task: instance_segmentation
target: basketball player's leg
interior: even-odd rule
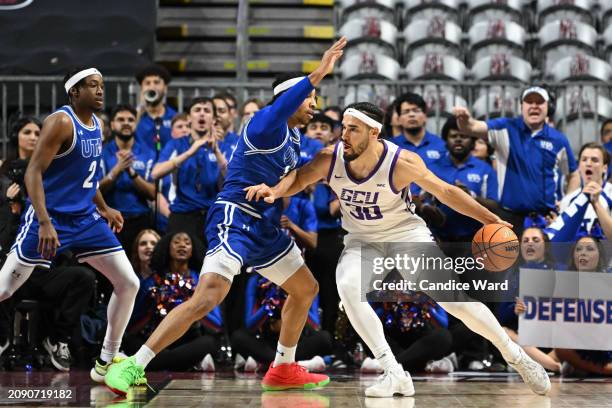
[[[1,302],[9,298],[25,283],[30,276],[34,268],[34,265],[27,265],[20,262],[15,251],[11,251],[8,256],[0,271],[0,302]]]
[[[285,290],[288,295],[281,312],[282,324],[274,362],[270,367],[261,383],[265,390],[277,390],[294,388],[301,389],[308,389],[326,385],[329,381],[329,377],[325,375],[307,373],[296,364],[295,356],[298,342],[308,317],[308,313],[314,299],[318,292],[318,283],[306,265],[297,246],[279,231],[279,239],[274,245],[284,249],[279,256],[272,257],[273,261],[255,268],[257,272]]]
[[[405,396],[414,395],[414,388],[410,378],[396,360],[385,337],[382,323],[378,316],[368,302],[362,300],[362,277],[368,276],[364,286],[369,283],[369,274],[362,273],[362,263],[372,263],[372,257],[382,257],[384,253],[383,249],[377,250],[370,245],[366,251],[359,243],[347,243],[336,270],[336,278],[338,290],[343,307],[354,329],[366,343],[385,371],[385,379],[366,390],[366,395],[374,397],[391,397],[395,394],[401,394]]]
[[[478,301],[472,301],[464,292],[434,292],[426,291],[437,303],[449,313],[459,319],[471,330],[484,337],[496,346],[506,361],[515,367],[520,366],[517,370],[533,391],[540,394],[546,393],[550,388],[550,382],[544,369],[525,354],[521,347],[512,341],[488,307]],[[410,233],[399,243],[392,244],[390,254],[393,258],[397,255],[419,258],[426,254],[426,258],[436,258],[445,259],[445,255],[430,238],[428,229],[422,228]],[[419,279],[428,279],[434,282],[445,282],[456,278],[454,271],[434,269],[421,269],[414,274]]]
[[[47,259],[43,259],[38,251],[38,224],[34,212],[33,207],[29,206],[15,241],[0,271],[0,302],[11,297],[27,280],[36,266],[48,268],[51,266],[51,260]],[[54,222],[61,242],[64,237],[60,235],[61,231]]]

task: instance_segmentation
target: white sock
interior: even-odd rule
[[[394,369],[400,368],[399,364],[396,360],[390,348],[388,348],[376,357],[379,362],[384,370],[386,371]]]
[[[112,360],[119,351],[121,343],[121,341],[114,341],[105,339],[103,343],[101,351],[100,358],[103,362],[108,363],[112,361]]]
[[[275,360],[274,359],[273,368],[281,364],[289,364],[295,362],[295,356],[297,345],[292,347],[288,347],[284,346],[279,342],[278,342]]]
[[[135,355],[136,364],[143,366],[143,368],[147,368],[146,367],[155,356],[155,354],[148,346],[144,345],[142,345]]]

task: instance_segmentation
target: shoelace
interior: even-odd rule
[[[57,352],[60,357],[64,359],[70,359],[70,352],[67,344],[65,343],[59,342]]]
[[[136,386],[146,385],[151,391],[155,392],[155,390],[148,384],[147,380],[144,376],[144,371],[140,368],[134,364],[127,367],[125,372],[129,375],[131,380],[130,383]]]

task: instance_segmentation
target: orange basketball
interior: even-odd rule
[[[485,269],[492,272],[504,271],[513,265],[518,257],[519,253],[519,242],[515,233],[509,227],[499,224],[487,224],[477,231],[472,241],[472,252],[475,259],[480,258]]]

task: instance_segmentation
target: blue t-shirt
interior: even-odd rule
[[[429,169],[441,179],[452,185],[458,181],[467,187],[475,196],[498,201],[498,188],[497,177],[494,169],[486,162],[470,155],[465,163],[457,167],[451,159],[450,154],[446,154],[444,157],[430,165]],[[471,236],[483,225],[477,221],[458,212],[443,204],[438,207],[446,214],[446,221],[442,229],[436,230],[437,235],[443,238],[452,237]]]
[[[334,217],[331,215],[329,206],[331,202],[337,199],[337,198],[329,186],[322,183],[316,185],[313,195],[313,204],[316,212],[318,223],[318,227],[319,231],[326,229],[335,229],[340,228],[341,222],[339,217]]]
[[[136,130],[136,139],[143,145],[155,152],[156,147],[155,144],[154,139],[156,131],[154,119],[146,112],[144,112],[139,121]],[[165,105],[165,114],[161,117],[162,121],[159,132],[162,151],[168,141],[172,139],[171,134],[171,121],[177,112],[168,105]]]
[[[411,142],[402,134],[392,138],[392,142],[402,148],[418,154],[423,160],[427,166],[444,156],[447,151],[445,142],[438,136],[426,130],[425,135],[419,145],[416,145]],[[419,194],[421,190],[419,186],[413,183],[412,182],[410,189],[412,195],[414,196]]]
[[[138,192],[134,185],[134,181],[130,178],[127,169],[119,175],[114,184],[104,195],[104,197],[109,206],[118,210],[125,216],[131,217],[147,213],[149,210],[147,198]],[[154,153],[150,150],[139,143],[136,140],[131,150],[134,158],[132,168],[140,176],[147,181],[151,181],[151,171],[154,165]],[[119,149],[115,140],[112,140],[104,146],[102,153],[102,167],[104,175],[108,174],[117,163],[117,159],[116,155]]]
[[[534,211],[543,213],[555,209],[556,201],[560,200],[557,189],[559,174],[568,175],[576,170],[577,164],[568,140],[564,134],[546,124],[543,129],[532,135],[532,131],[527,126],[521,116],[514,118],[498,118],[487,121],[489,141],[496,151],[501,206],[512,211],[524,213]]]
[[[300,150],[300,161],[299,165],[300,167],[306,164],[311,161],[314,157],[324,146],[319,140],[313,139],[306,136],[302,135],[301,139]]]
[[[228,165],[227,175],[222,190],[218,195],[219,199],[243,204],[258,212],[262,213],[271,206],[263,200],[256,202],[247,202],[244,189],[246,187],[263,183],[272,186],[276,185],[280,179],[298,166],[300,155],[301,133],[296,129],[288,129],[287,121],[297,110],[314,88],[307,77],[282,94],[271,104],[256,112],[244,127],[232,158]]]
[[[195,154],[183,162],[179,168],[172,173],[172,179],[169,191],[170,210],[174,213],[184,213],[203,209],[207,210],[214,201],[216,195],[219,191],[218,187],[220,172],[215,154],[209,147],[201,146]],[[159,162],[167,161],[187,151],[191,146],[191,136],[186,136],[176,139],[171,139],[161,152]]]

